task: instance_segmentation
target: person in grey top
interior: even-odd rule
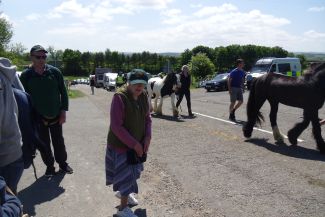
[[[11,61],[0,56],[0,106],[1,104],[0,114],[0,174],[5,180],[10,189],[15,193],[16,193],[18,183],[21,177],[24,167],[22,156],[22,139],[21,134],[18,123],[18,109],[17,104],[14,97],[12,86],[19,88],[23,88],[22,87],[16,75],[16,67],[11,65]]]

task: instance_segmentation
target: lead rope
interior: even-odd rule
[[[34,160],[32,160],[32,165],[34,173],[34,176],[36,180],[38,179],[36,171],[36,168],[34,164]]]

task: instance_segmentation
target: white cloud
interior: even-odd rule
[[[83,5],[76,0],[69,0],[64,2],[60,5],[54,8],[51,12],[49,18],[60,18],[64,16],[70,16],[74,18],[78,19],[86,23],[98,23],[108,21],[112,19],[112,17],[107,6],[109,6],[106,1],[105,1],[100,4],[96,5],[92,4],[88,5]]]
[[[226,12],[229,12],[238,11],[238,8],[235,6],[231,4],[224,4],[219,7],[215,6],[216,7],[204,7],[195,13],[194,14],[195,16],[199,17],[212,16],[210,15],[222,14]]]
[[[173,0],[112,0],[114,1],[122,4],[129,8],[139,8],[137,9],[144,8],[148,8],[161,9],[166,8],[169,3],[173,2]]]
[[[320,6],[318,7],[312,7],[308,8],[308,11],[311,12],[320,12],[325,11],[325,7],[324,6]]]
[[[190,7],[193,8],[200,8],[204,6],[201,4],[190,4]]]
[[[32,21],[38,20],[42,17],[41,16],[40,14],[33,13],[28,15],[27,14],[26,19]]]
[[[10,21],[10,20],[9,16],[4,13],[0,13],[0,18],[2,18],[8,21]]]
[[[310,30],[304,33],[305,38],[306,37],[312,39],[325,39],[325,33],[320,33],[314,30]]]
[[[245,12],[241,11],[238,7],[232,4],[224,4],[219,6],[191,8],[192,14],[184,8],[167,8],[173,0],[142,0],[126,0],[92,1],[88,4],[81,4],[79,0],[67,0],[45,14],[50,18],[62,18],[62,23],[55,20],[45,20],[44,22],[49,30],[36,40],[47,39],[49,44],[61,49],[69,48],[74,49],[96,51],[103,51],[107,48],[118,51],[139,52],[146,50],[154,52],[179,51],[192,48],[200,44],[211,47],[224,46],[231,44],[252,44],[268,46],[280,46],[290,51],[324,51],[325,43],[325,33],[318,32],[311,30],[300,35],[289,33],[286,27],[292,22],[284,17],[279,17],[256,10]],[[160,11],[155,18],[147,17],[147,13],[152,15],[152,11],[148,8]],[[127,19],[123,16],[114,16],[123,14],[138,15]]]
[[[295,45],[289,47],[293,40],[299,40],[299,37],[288,34],[282,27],[291,23],[285,18],[276,17],[272,15],[264,14],[257,10],[253,10],[247,13],[240,12],[236,6],[229,4],[225,4],[218,7],[205,7],[200,9],[191,16],[178,20],[184,22],[174,22],[174,25],[164,28],[160,28],[142,31],[141,34],[134,32],[126,36],[131,41],[136,41],[139,46],[141,45],[147,49],[153,50],[168,51],[183,50],[187,48],[192,48],[200,44],[212,47],[221,46],[225,46],[231,44],[255,44],[269,46],[281,46],[291,50]],[[165,16],[176,19],[175,17],[180,17],[182,13],[178,10],[173,10],[161,14]],[[159,40],[159,44],[155,43]]]
[[[161,14],[163,16],[162,21],[163,25],[164,24],[172,25],[179,24],[187,21],[188,16],[182,15],[182,11],[178,9],[167,9],[169,10],[162,11]]]

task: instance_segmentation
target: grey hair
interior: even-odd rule
[[[181,69],[182,71],[186,68],[189,72],[189,67],[187,65],[183,65]]]

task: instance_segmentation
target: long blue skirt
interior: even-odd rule
[[[143,164],[129,165],[127,162],[127,154],[123,153],[119,154],[114,150],[107,146],[106,153],[105,163],[106,175],[106,185],[113,185],[113,191],[119,191],[122,196],[127,196],[131,193],[138,193],[137,179],[139,179],[142,171],[143,171]]]

